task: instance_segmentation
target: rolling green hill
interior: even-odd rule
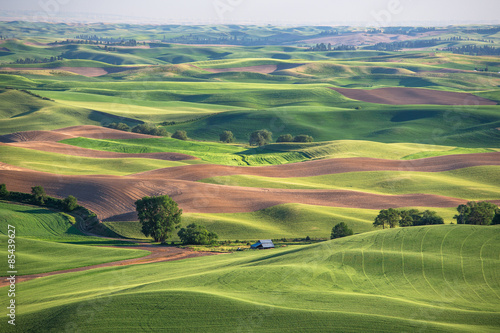
[[[16,264],[18,275],[27,275],[86,266],[144,256],[148,254],[147,251],[107,248],[86,245],[120,245],[120,242],[96,237],[86,236],[75,227],[75,218],[67,214],[39,207],[9,203],[0,201],[0,238],[3,244],[7,244],[8,225],[15,226]],[[3,269],[8,262],[1,263],[2,270],[1,275],[5,277],[7,269]],[[7,245],[0,252],[3,256],[7,257]]]
[[[206,226],[208,230],[216,232],[221,240],[244,240],[251,241],[259,239],[304,238],[308,236],[313,238],[328,239],[335,224],[344,222],[356,233],[363,233],[375,230],[372,223],[379,212],[378,210],[317,206],[302,204],[282,204],[254,212],[246,213],[224,213],[218,214],[196,213],[183,213],[182,224],[184,226],[194,223]],[[137,239],[148,239],[142,234],[140,223],[136,222],[103,222],[105,226],[122,237]],[[456,212],[454,208],[433,208],[428,209],[435,211],[444,218],[445,223],[451,223]],[[420,207],[416,208],[420,210],[427,209]],[[178,236],[173,236],[176,241]]]
[[[243,175],[221,176],[205,179],[200,181],[207,183],[236,186],[266,188],[303,189],[338,189],[358,191],[381,194],[402,194],[421,193],[441,195],[471,200],[495,200],[500,198],[500,166],[479,166],[443,172],[436,172],[388,171],[355,172],[300,178],[275,178]]]
[[[48,237],[70,237],[78,235],[84,236],[74,225],[75,221],[74,217],[64,213],[60,213],[44,208],[25,205],[12,204],[0,201],[0,234],[8,235],[8,224],[14,225],[18,236],[22,237],[31,236],[43,238]]]
[[[168,138],[115,140],[103,140],[84,138],[75,138],[59,141],[66,144],[98,150],[115,152],[130,153],[179,152],[200,158],[204,161],[216,164],[250,166],[283,164],[317,159],[328,158],[365,157],[388,159],[412,159],[437,156],[489,152],[496,151],[499,149],[466,148],[406,143],[395,143],[387,144],[375,142],[356,140],[344,140],[328,142],[308,143],[280,143],[251,148],[236,144],[227,144],[211,142],[185,141]]]
[[[94,175],[98,174],[105,175],[125,175],[169,167],[180,166],[192,163],[197,163],[197,161],[191,161],[181,162],[141,158],[94,158],[69,155],[8,146],[0,146],[0,154],[2,154],[2,162],[21,167],[27,168],[32,170],[67,175]]]
[[[316,332],[347,331],[397,332],[421,330],[437,332],[492,332],[497,330],[500,318],[499,307],[500,284],[498,280],[500,228],[496,227],[448,225],[394,229],[368,233],[303,247],[294,247],[263,251],[251,251],[172,262],[117,268],[107,268],[50,277],[24,283],[15,303],[23,309],[16,318],[22,331],[40,330],[45,331],[82,327],[88,332],[103,331],[171,330],[217,332],[232,330],[252,330],[262,327],[275,332],[291,331]],[[4,320],[0,327],[5,328],[7,324]],[[107,288],[95,287],[105,283]]]
[[[29,275],[88,266],[93,265],[110,262],[141,257],[149,254],[149,251],[121,248],[112,248],[82,245],[80,244],[67,244],[20,237],[16,237],[16,266],[18,275]],[[7,258],[7,247],[0,250],[1,255]],[[0,234],[0,238],[4,244],[7,242],[8,237]],[[6,269],[2,269],[1,276],[7,276]],[[2,264],[2,268],[6,268],[6,263]]]

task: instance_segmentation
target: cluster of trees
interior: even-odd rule
[[[170,133],[163,128],[157,126],[153,124],[148,124],[146,123],[137,125],[132,128],[125,123],[109,123],[106,127],[123,131],[131,131],[135,133],[145,134],[159,136],[170,136]]]
[[[434,27],[384,27],[383,29],[383,33],[388,34],[397,34],[414,35],[418,33],[423,33],[431,31],[435,31],[437,29]]]
[[[250,136],[249,143],[252,146],[260,146],[268,144],[272,141],[272,132],[267,130],[263,129],[261,130],[252,132]],[[308,135],[303,134],[294,136],[290,134],[285,134],[279,136],[276,142],[282,143],[285,142],[313,142],[313,137]]]
[[[382,226],[385,230],[386,225],[387,227],[394,228],[398,226],[403,227],[425,225],[445,224],[443,218],[437,215],[435,211],[426,210],[422,212],[416,209],[402,210],[391,208],[381,210],[373,223],[374,227]]]
[[[324,30],[319,33],[320,36],[336,36],[340,35],[340,32],[337,30]]]
[[[21,58],[16,60],[15,63],[18,64],[31,64],[44,63],[48,63],[60,60],[64,60],[62,56],[52,56],[49,58],[38,59],[34,58]]]
[[[422,212],[416,209],[401,210],[390,208],[381,210],[373,223],[374,227],[380,226],[394,228],[398,226],[402,227],[426,225],[444,224],[444,220],[434,211],[426,210]],[[500,210],[498,206],[486,201],[479,202],[471,201],[464,205],[458,205],[457,210],[458,214],[454,216],[458,224],[466,224],[485,225],[500,224]]]
[[[111,123],[105,127],[125,131],[130,131],[137,133],[157,136],[170,137],[181,140],[188,140],[187,132],[182,130],[177,130],[172,134],[167,131],[163,128],[157,126],[153,124],[146,123],[137,125],[131,129],[127,124],[123,123]]]
[[[463,206],[463,204],[458,206],[457,209],[458,214],[453,217],[457,220],[457,224],[466,224],[485,225],[500,224],[500,211],[499,207],[489,202],[485,201],[479,202],[472,201]]]
[[[131,128],[127,124],[123,123],[111,123],[106,126],[108,128],[115,129],[123,131],[130,131]]]
[[[491,46],[483,45],[485,46],[469,45],[465,45],[467,46],[453,47],[447,48],[446,51],[450,51],[454,53],[455,54],[463,54],[480,56],[487,55],[491,55],[496,56],[500,55],[500,48],[498,48]]]
[[[63,210],[69,212],[73,211],[78,208],[82,208],[77,204],[77,200],[74,196],[70,195],[64,199],[59,199],[48,196],[42,186],[35,186],[31,188],[31,193],[11,192],[7,190],[6,184],[0,184],[0,199],[12,201],[16,202],[27,203],[39,206],[44,206]]]
[[[312,136],[301,134],[302,135],[293,136],[290,134],[283,134],[285,135],[280,135],[276,141],[276,142],[280,143],[287,142],[313,142],[314,140]]]
[[[249,46],[256,45],[276,45],[285,42],[289,42],[298,40],[298,37],[290,34],[282,34],[270,36],[256,37],[258,36],[250,36],[245,33],[236,31],[228,34],[223,33],[210,35],[204,34],[198,35],[192,34],[169,38],[165,36],[161,40],[162,43],[171,43],[194,44],[218,44],[241,45]],[[149,42],[150,46],[155,46],[155,44]],[[156,46],[165,46],[163,45],[158,43]]]
[[[150,197],[145,197],[135,202],[136,208],[140,222],[142,226],[142,231],[147,237],[151,236],[155,242],[160,242],[164,243],[168,238],[172,236],[175,230],[180,228],[182,211],[174,200],[167,195],[162,196]],[[177,234],[184,245],[207,245],[216,243],[218,238],[218,234],[208,231],[205,227],[193,223],[184,228],[180,229]]]
[[[326,44],[322,43],[319,43],[314,46],[312,46],[306,51],[355,51],[356,47],[355,46],[347,45],[334,46],[330,43]]]
[[[465,33],[476,33],[481,34],[492,35],[497,33],[500,32],[500,27],[496,26],[498,27],[487,28],[477,29],[469,29],[462,31]]]
[[[387,43],[378,43],[374,45],[365,47],[365,49],[371,50],[384,51],[395,51],[400,50],[404,48],[413,48],[432,47],[437,45],[441,43],[440,39],[432,38],[434,39],[422,40],[414,40],[402,41]]]

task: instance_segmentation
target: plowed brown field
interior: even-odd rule
[[[467,93],[461,93],[426,89],[414,88],[407,88],[400,87],[396,88],[382,88],[369,90],[363,89],[330,88],[351,99],[372,103],[396,105],[412,105],[416,104],[443,105],[496,105],[497,103],[493,101]]]

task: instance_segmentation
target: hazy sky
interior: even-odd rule
[[[186,22],[203,24],[208,23],[272,23],[295,24],[327,24],[331,25],[356,22],[365,25],[401,25],[419,22],[437,25],[445,25],[451,22],[468,22],[472,23],[493,22],[500,22],[500,0],[319,0],[138,0],[26,0],[18,1],[0,0],[0,11],[31,10],[30,17],[34,19],[50,19],[54,20],[67,19],[84,14],[95,20],[115,20],[120,19],[132,22],[151,21],[158,23],[173,23]]]

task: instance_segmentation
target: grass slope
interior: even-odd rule
[[[74,225],[75,219],[70,215],[38,207],[14,204],[0,201],[0,239],[3,244],[7,244],[8,225],[15,226],[16,236],[15,240],[16,250],[16,267],[19,275],[35,274],[79,267],[139,257],[147,255],[147,251],[121,249],[86,246],[83,244],[104,245],[119,245],[120,242],[112,241],[96,237],[84,236]],[[1,264],[2,270],[1,275],[6,276],[7,261]],[[7,245],[0,250],[2,256],[7,257]]]
[[[149,251],[138,250],[89,246],[78,244],[64,244],[60,243],[20,237],[16,237],[16,266],[18,275],[28,275],[82,267],[104,263],[140,257],[148,255]],[[0,275],[6,276],[6,268],[7,263],[2,264],[2,271]],[[7,247],[5,246],[0,252],[3,257],[7,257]],[[0,238],[4,244],[7,242],[8,237],[0,234]]]
[[[302,189],[343,189],[381,194],[403,194],[420,193],[433,194],[473,200],[497,200],[500,196],[500,166],[479,166],[435,173],[403,171],[389,171],[355,172],[310,177],[292,178],[278,178],[242,175],[220,176],[202,180],[200,182],[236,186],[266,188]]]
[[[156,264],[116,268],[109,268],[49,277],[20,284],[16,302],[19,308],[16,318],[22,331],[57,331],[68,327],[83,329],[88,332],[104,331],[113,332],[152,330],[195,332],[248,331],[264,327],[271,332],[319,332],[348,331],[395,332],[423,330],[437,332],[497,332],[500,319],[499,306],[500,283],[498,279],[500,227],[448,225],[394,229],[364,234],[303,247],[294,247],[263,251],[254,251]],[[0,326],[4,330],[8,324],[3,320]],[[96,284],[104,284],[107,288],[96,288]],[[0,298],[5,302],[6,292]]]
[[[182,216],[182,226],[194,223],[206,226],[208,230],[216,232],[221,240],[246,240],[250,241],[259,239],[304,238],[308,236],[315,238],[329,238],[333,225],[344,221],[356,233],[370,232],[374,230],[372,223],[378,214],[378,210],[315,206],[300,204],[284,204],[249,213],[236,213],[214,214],[186,213]],[[147,239],[142,233],[140,222],[103,222],[107,227],[123,237],[135,239]],[[451,223],[456,212],[455,208],[431,208],[444,218],[446,223]],[[416,207],[421,210],[426,208]]]
[[[72,175],[89,175],[93,174],[106,175],[126,175],[162,168],[186,165],[186,163],[171,161],[141,158],[99,158],[99,159],[39,151],[30,149],[7,146],[0,146],[1,161],[11,165],[27,168],[33,170],[57,174]]]

